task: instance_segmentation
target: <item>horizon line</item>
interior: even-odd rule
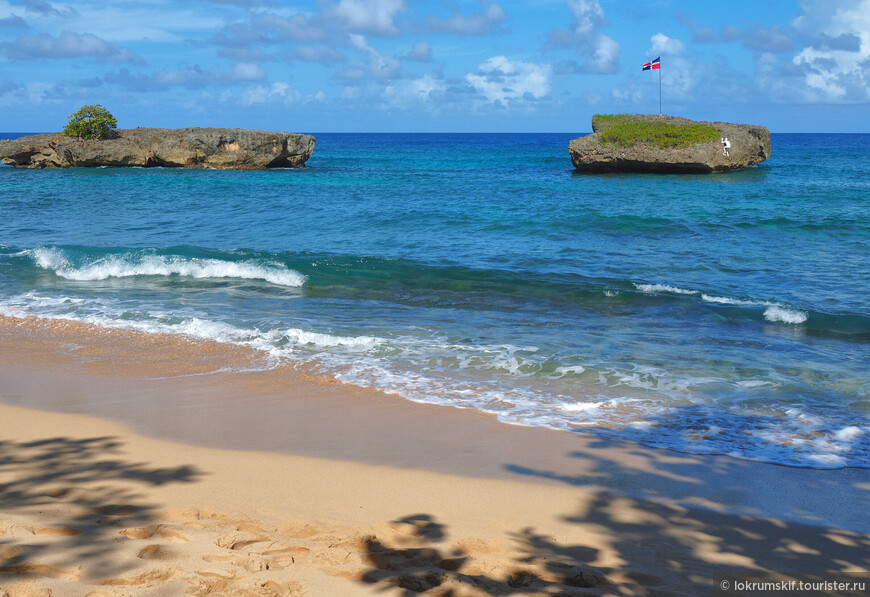
[[[282,131],[274,130],[274,132],[292,132],[298,134],[384,134],[419,134],[434,135],[438,134],[453,135],[486,135],[519,134],[539,135],[543,134],[588,135],[593,131],[455,131],[318,131],[307,133],[296,131]],[[868,135],[870,131],[862,132],[840,132],[826,131],[802,132],[770,131],[771,134],[805,134],[810,135],[817,134],[840,135]],[[0,135],[13,135],[63,134],[59,131],[0,131]],[[191,128],[222,128],[246,130],[267,130],[247,127],[213,127],[195,126],[193,127],[133,127],[133,129],[116,129],[120,130],[132,130],[136,128],[159,128],[166,129]]]

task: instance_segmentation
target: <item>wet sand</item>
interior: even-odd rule
[[[717,578],[731,574],[808,573],[828,577],[870,570],[870,472],[864,469],[816,470],[767,465],[718,456],[687,455],[573,433],[506,425],[477,412],[407,402],[397,397],[340,384],[315,373],[287,366],[265,369],[266,357],[246,348],[69,323],[0,317],[0,486],[0,594],[106,595],[363,595],[640,594],[711,595]]]

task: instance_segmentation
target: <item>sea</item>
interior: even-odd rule
[[[375,388],[410,400],[489,412],[505,423],[588,433],[694,454],[724,454],[742,459],[813,468],[870,467],[870,134],[772,134],[772,158],[742,171],[712,175],[576,174],[566,148],[574,134],[320,134],[307,168],[260,171],[96,168],[40,171],[0,167],[0,314],[85,322],[106,328],[171,334],[255,347],[261,356],[252,368],[298,362],[349,384]]]

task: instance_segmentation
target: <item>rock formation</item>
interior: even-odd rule
[[[766,160],[771,153],[770,134],[766,127],[720,122],[702,122],[676,117],[653,115],[625,115],[634,122],[661,122],[676,125],[708,125],[716,130],[717,136],[715,140],[696,143],[685,147],[663,148],[642,140],[628,145],[615,144],[602,139],[602,132],[611,126],[606,117],[593,117],[593,133],[570,141],[568,149],[576,171],[593,173],[616,172],[684,173],[706,173],[736,170]],[[729,155],[725,155],[721,138],[728,138],[730,142]]]
[[[56,168],[117,166],[204,168],[249,170],[282,167],[302,167],[313,152],[315,140],[311,135],[239,129],[197,128],[169,129],[147,128],[113,131],[112,138],[101,140],[69,137],[58,133],[33,135],[11,140],[0,141],[0,159],[4,164],[26,168]]]

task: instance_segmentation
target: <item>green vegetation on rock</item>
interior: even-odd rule
[[[628,114],[598,114],[593,117],[593,127],[600,132],[601,142],[625,147],[637,144],[646,144],[665,149],[681,148],[718,140],[719,134],[716,129],[707,124],[695,123],[680,124],[643,118]]]
[[[111,135],[111,131],[117,127],[117,121],[113,115],[101,105],[86,105],[69,117],[69,121],[63,131],[64,136],[79,137],[86,139],[106,139]]]

